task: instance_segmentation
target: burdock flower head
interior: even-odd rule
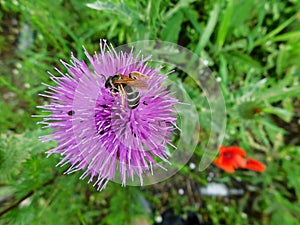
[[[100,40],[100,54],[91,55],[84,51],[90,63],[90,67],[83,61],[79,60],[72,55],[71,65],[66,63],[62,62],[69,72],[57,77],[51,74],[51,78],[57,85],[48,87],[45,96],[51,99],[51,103],[41,107],[52,114],[45,116],[42,123],[53,130],[52,134],[44,137],[44,141],[54,140],[58,142],[57,147],[47,152],[48,154],[59,153],[64,157],[58,165],[71,164],[70,168],[65,173],[70,173],[80,170],[84,171],[81,178],[89,177],[89,182],[93,182],[99,191],[105,187],[108,181],[113,179],[118,172],[124,187],[127,177],[133,179],[137,175],[142,186],[143,182],[142,174],[146,172],[152,172],[152,167],[157,165],[161,161],[168,161],[168,147],[172,145],[170,139],[177,120],[176,112],[174,108],[178,102],[162,84],[167,76],[159,73],[160,68],[154,69],[147,66],[149,58],[142,58],[141,55],[134,56],[132,51],[128,53],[124,52],[116,52],[114,48],[108,45],[105,40]]]

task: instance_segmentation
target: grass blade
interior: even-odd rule
[[[217,39],[217,43],[218,49],[221,49],[225,41],[228,32],[229,26],[230,28],[231,19],[233,14],[234,8],[234,1],[230,1],[227,6],[224,16],[219,27]]]
[[[195,52],[195,53],[199,55],[203,49],[207,44],[213,32],[217,22],[220,10],[220,3],[216,3],[213,8],[214,9],[210,12],[210,16],[206,27],[205,28],[203,33],[196,47]]]

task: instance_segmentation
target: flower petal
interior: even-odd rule
[[[239,155],[235,155],[234,160],[233,160],[235,163],[235,168],[239,168],[239,167],[243,168],[245,167],[247,163],[247,159]]]
[[[232,146],[224,147],[226,146],[221,146],[220,145],[219,150],[221,154],[225,154],[226,153],[235,155],[246,156],[246,152],[238,146]]]
[[[247,163],[245,167],[243,167],[243,168],[259,172],[261,172],[265,171],[266,168],[265,165],[258,161],[252,158],[247,158]]]
[[[234,167],[232,164],[227,162],[227,163],[223,161],[219,158],[218,157],[215,161],[214,159],[214,164],[218,167],[229,173],[231,173],[235,172],[235,168]]]

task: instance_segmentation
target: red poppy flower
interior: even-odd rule
[[[252,158],[246,158],[246,153],[244,150],[237,146],[231,146],[227,147],[221,146],[219,148],[220,154],[218,158],[213,161],[215,165],[229,173],[233,173],[237,168],[242,168],[251,170],[259,172],[263,172],[265,170],[265,166],[260,162]]]
[[[220,168],[226,171],[226,172],[233,173],[235,170],[236,169],[240,167],[245,167],[247,163],[247,162],[246,158],[245,160],[246,152],[237,146],[231,146],[227,147],[221,146],[219,147],[220,155],[215,161],[214,159],[214,164]]]

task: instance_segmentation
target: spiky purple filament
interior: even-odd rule
[[[158,74],[159,68],[154,70],[146,66],[148,58],[139,60],[139,55],[133,58],[133,52],[127,53],[122,52],[118,53],[103,40],[100,44],[101,53],[91,56],[85,51],[86,55],[92,66],[92,70],[83,62],[72,56],[72,65],[62,62],[68,70],[68,74],[61,74],[61,78],[51,74],[51,79],[58,85],[54,87],[49,86],[45,96],[51,98],[51,104],[40,107],[53,114],[44,118],[43,124],[54,129],[52,135],[44,137],[45,141],[54,140],[58,141],[58,146],[46,153],[50,154],[57,153],[65,156],[58,165],[72,164],[66,173],[70,173],[80,170],[84,170],[81,179],[90,176],[89,182],[93,182],[99,189],[103,189],[109,180],[114,180],[116,168],[119,167],[122,185],[126,185],[127,176],[133,179],[136,174],[139,178],[142,186],[143,182],[142,174],[152,170],[152,166],[157,164],[157,159],[167,161],[167,145],[170,141],[170,137],[177,120],[176,112],[174,108],[178,101],[166,89],[162,84],[167,75]],[[113,96],[109,89],[104,87],[105,80],[110,76],[117,74],[127,75],[135,70],[149,77],[149,89],[140,92],[140,102],[137,108],[133,110],[126,107],[122,107],[121,96]]]

